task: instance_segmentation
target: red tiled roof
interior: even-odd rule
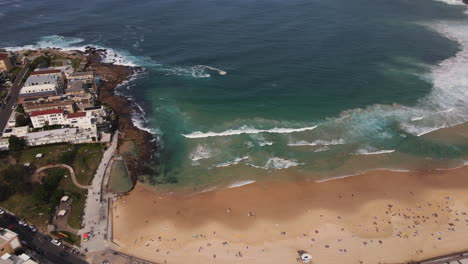
[[[59,73],[62,71],[60,70],[45,70],[43,71],[35,71],[30,74],[33,75],[40,75],[44,74]]]
[[[64,110],[62,109],[50,109],[52,110],[36,111],[31,113],[30,116],[31,117],[43,115],[55,114],[59,114],[63,113]]]
[[[86,112],[76,112],[78,113],[74,113],[68,114],[67,119],[73,118],[82,117],[86,116]]]
[[[0,54],[0,60],[4,60],[7,59],[8,55],[9,54],[1,53]]]

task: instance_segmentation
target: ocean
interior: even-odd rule
[[[432,1],[424,0],[299,0],[281,1],[273,0],[205,1],[168,0],[158,1],[89,0],[68,2],[49,0],[35,1],[5,0],[0,3],[0,46],[12,50],[24,48],[55,47],[67,49],[82,49],[89,44],[109,50],[106,61],[124,65],[144,67],[144,72],[119,88],[118,93],[131,99],[140,110],[133,118],[136,125],[155,134],[159,140],[162,150],[154,155],[161,163],[161,176],[149,175],[149,179],[173,176],[178,179],[177,187],[195,187],[205,190],[221,186],[235,187],[261,180],[323,180],[355,174],[374,169],[409,170],[453,168],[464,165],[468,155],[468,141],[451,142],[449,134],[444,141],[425,136],[430,132],[468,122],[468,21],[467,8],[457,0]]]

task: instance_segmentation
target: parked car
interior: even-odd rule
[[[69,246],[65,245],[64,245],[61,247],[65,250],[69,250],[71,248]]]
[[[27,226],[28,225],[25,221],[21,220],[20,221],[19,219],[18,224],[22,226]]]
[[[57,239],[54,239],[50,241],[53,245],[60,246],[61,246],[62,243],[60,243],[62,242]]]
[[[74,254],[79,255],[80,253],[80,251],[74,248],[70,250],[72,251],[71,252]]]
[[[14,224],[11,224],[6,227],[11,230],[13,227],[14,229]]]
[[[45,235],[43,238],[45,239],[43,240],[50,241],[53,239],[48,235]]]
[[[0,215],[2,215],[6,212],[4,210],[0,209]]]
[[[28,226],[30,230],[34,233],[38,232],[37,231],[37,228],[33,226],[29,225],[31,226]]]

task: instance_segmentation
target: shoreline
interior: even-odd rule
[[[235,188],[225,188],[191,195],[171,194],[162,194],[139,183],[131,193],[118,199],[113,210],[114,239],[123,252],[156,262],[178,263],[189,257],[193,263],[273,263],[293,263],[298,256],[296,250],[307,250],[317,263],[391,263],[404,263],[466,250],[464,233],[468,232],[468,195],[462,190],[468,186],[468,166],[442,171],[410,172],[373,171],[361,175],[324,182],[299,181],[295,182],[258,182]],[[398,256],[391,252],[399,252]]]

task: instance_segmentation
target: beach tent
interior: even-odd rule
[[[68,201],[69,197],[67,196],[63,196],[61,199],[62,202],[64,202]]]
[[[304,263],[310,263],[312,259],[310,254],[306,253],[305,253],[301,255],[301,261]]]
[[[35,157],[37,159],[42,158],[43,154],[42,153],[38,153]]]
[[[65,210],[60,210],[58,214],[58,216],[64,216],[65,215],[67,211]]]

